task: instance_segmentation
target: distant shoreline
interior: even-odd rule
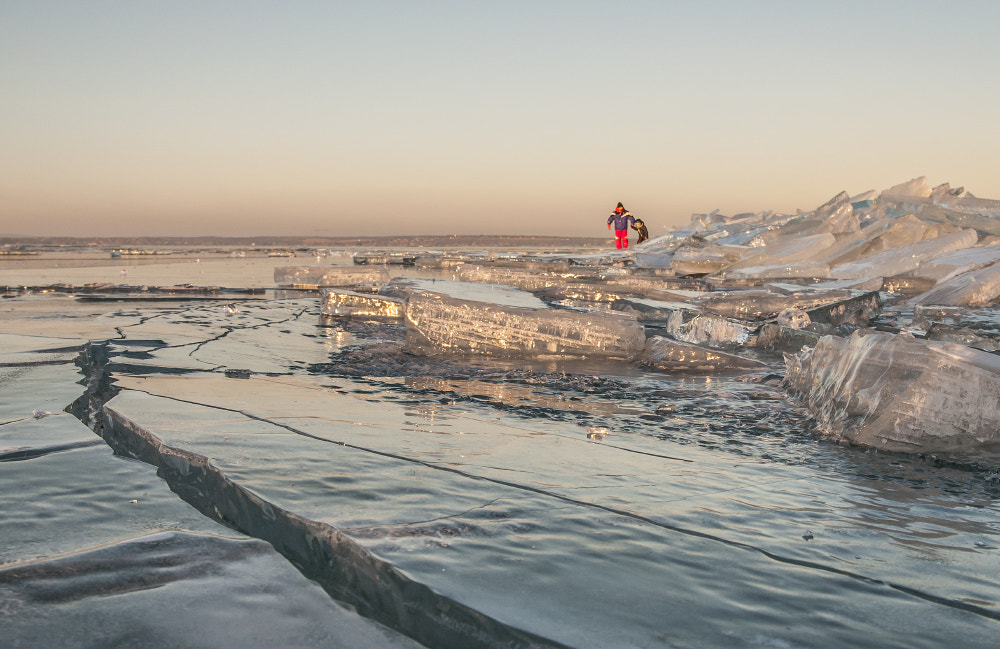
[[[604,237],[527,236],[523,235],[417,235],[413,236],[331,237],[312,236],[198,237],[86,237],[0,236],[0,246],[35,246],[44,247],[67,246],[206,246],[301,247],[314,248],[319,247],[414,248],[463,246],[495,247],[512,246],[539,247],[607,247],[609,238]]]

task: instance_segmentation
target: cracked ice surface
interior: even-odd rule
[[[998,625],[987,602],[997,602],[997,503],[986,475],[820,444],[805,432],[808,423],[773,384],[732,378],[682,379],[610,361],[534,366],[411,358],[401,351],[405,335],[398,324],[324,320],[315,297],[243,303],[236,314],[214,303],[106,305],[104,320],[109,386],[118,391],[103,412],[104,435],[121,453],[146,459],[185,499],[277,548],[310,578],[363,614],[434,646],[450,646],[440,634],[470,628],[465,646],[499,646],[517,637],[523,646],[645,646],[666,635],[685,645],[753,646],[761,637],[801,647],[859,643],[934,647],[961,633],[965,646],[991,646]],[[6,463],[17,469],[3,493],[19,506],[5,507],[7,526],[56,508],[76,517],[62,520],[76,530],[92,517],[90,508],[73,515],[74,499],[54,496],[65,475],[86,501],[103,504],[102,532],[79,544],[78,566],[105,565],[115,579],[161,555],[177,561],[171,589],[158,588],[127,604],[134,617],[186,623],[161,613],[184,599],[246,619],[249,614],[274,630],[265,641],[304,625],[345,623],[321,616],[329,602],[261,558],[264,549],[227,530],[224,544],[201,539],[215,524],[174,503],[148,467],[133,483],[119,474],[146,466],[104,453],[101,466],[85,460],[101,448],[89,447]],[[41,385],[78,385],[71,352],[47,351],[38,357],[62,364],[18,365],[22,378],[38,373],[35,387],[8,401],[10,446],[52,445],[31,428],[73,423],[68,441],[89,440],[91,434],[67,415],[31,419],[34,406],[57,412],[74,390],[37,403]],[[19,566],[25,556],[46,560],[77,542],[62,535],[56,548],[41,534],[8,541],[7,560],[18,564],[0,573],[0,611],[30,611],[33,577]],[[72,337],[47,318],[52,342],[42,346],[21,336],[9,348],[15,363],[26,363],[36,349],[62,349]],[[282,585],[261,601],[272,613],[244,608],[238,593],[255,591],[263,579]],[[134,532],[115,523],[120,506],[150,517]],[[99,602],[66,577],[63,586],[99,614]],[[107,539],[140,540],[108,555],[91,553]],[[27,639],[32,618],[18,617],[14,628]],[[228,378],[226,369],[247,369],[247,378]],[[853,609],[851,617],[831,619],[829,611]],[[587,430],[600,427],[608,436],[592,440]],[[601,615],[580,602],[599,602]]]

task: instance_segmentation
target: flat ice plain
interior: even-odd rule
[[[665,234],[627,252],[574,250],[295,251],[295,258],[275,258],[243,250],[174,250],[160,258],[87,248],[3,256],[0,331],[0,622],[6,647],[47,647],[995,647],[1000,630],[1000,465],[988,434],[961,435],[962,444],[913,450],[881,447],[897,374],[927,393],[950,379],[949,365],[932,365],[913,345],[961,346],[947,357],[988,387],[996,327],[986,271],[995,263],[992,203],[918,180],[869,197],[842,196],[806,215],[696,215],[689,230]],[[584,339],[563,321],[568,313],[578,322],[622,322],[645,337],[645,347],[562,347],[561,338]],[[512,315],[545,328],[542,345],[504,344],[495,322]],[[996,404],[958,402],[952,424],[966,432]],[[823,354],[852,345],[868,352],[842,359],[839,376],[823,376]],[[429,302],[440,305],[433,329],[419,329]],[[863,385],[866,409],[843,379],[848,371]],[[883,336],[895,342],[890,351],[872,352]],[[483,323],[492,338],[465,335]],[[384,279],[369,284],[365,269]]]

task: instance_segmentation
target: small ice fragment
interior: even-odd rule
[[[230,303],[226,305],[226,315],[232,315],[238,313],[239,311],[238,307],[234,303]]]
[[[40,419],[46,417],[51,416],[51,413],[47,411],[35,409],[31,415],[36,419]]]
[[[802,533],[802,538],[808,541],[813,539],[814,537],[813,533],[810,531],[806,531],[803,535]]]
[[[131,501],[130,499],[130,504],[137,504],[138,502],[138,500],[136,499],[132,499]]]
[[[811,323],[810,316],[804,311],[796,307],[790,307],[783,310],[778,314],[777,323],[781,326],[797,330],[803,328]]]
[[[602,439],[610,434],[610,430],[606,427],[588,427],[588,432],[587,439],[597,440]]]
[[[656,408],[656,413],[661,415],[673,413],[677,412],[677,407],[673,404],[662,404]]]
[[[743,370],[766,370],[766,365],[760,361],[689,343],[660,336],[652,336],[647,339],[645,348],[638,361],[640,365],[670,372],[709,372]]]
[[[335,316],[348,316],[368,318],[393,319],[402,319],[405,309],[405,304],[402,299],[377,295],[364,295],[351,291],[327,288],[321,289],[320,307],[322,315]]]

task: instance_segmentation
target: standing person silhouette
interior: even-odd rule
[[[635,223],[631,226],[637,232],[638,236],[637,245],[642,243],[649,238],[648,230],[642,219],[635,219]]]
[[[628,227],[635,224],[635,218],[626,210],[620,201],[615,210],[609,217],[607,222],[609,230],[614,223],[616,248],[621,249],[628,249]]]

